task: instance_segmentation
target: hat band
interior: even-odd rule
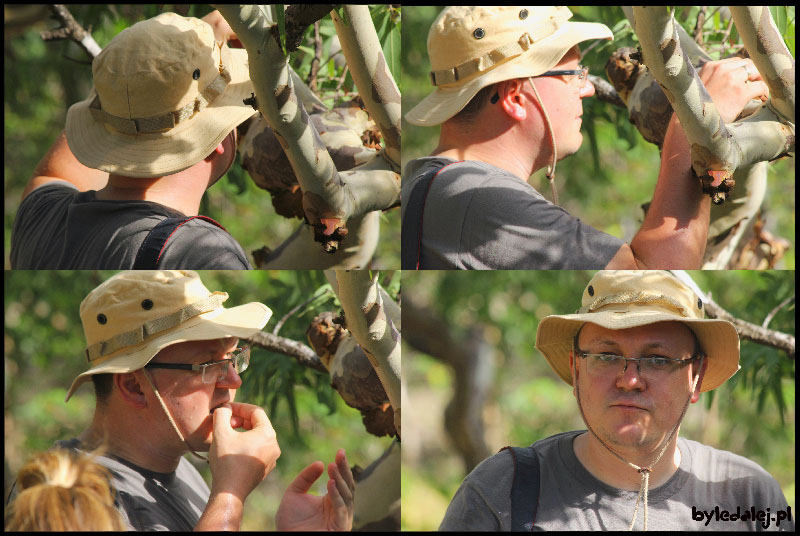
[[[525,52],[535,43],[557,31],[572,15],[568,8],[558,6],[555,15],[551,15],[540,28],[531,31],[533,35],[528,32],[523,33],[516,42],[495,49],[479,57],[475,58],[449,69],[433,71],[429,73],[432,85],[437,86],[450,84],[469,77],[478,72],[490,70],[502,62]]]
[[[105,341],[101,341],[86,348],[85,353],[88,363],[94,361],[126,347],[137,345],[152,337],[177,326],[198,315],[215,310],[228,298],[228,294],[224,292],[215,292],[210,296],[202,300],[186,305],[174,312],[164,316],[147,321],[138,328],[117,335]]]
[[[110,126],[121,133],[133,135],[143,133],[149,133],[169,130],[184,121],[191,118],[196,114],[208,106],[220,95],[224,92],[231,79],[231,75],[227,69],[221,66],[219,75],[191,102],[179,109],[162,115],[153,116],[142,118],[125,118],[113,115],[102,109],[99,95],[96,96],[88,107],[94,119]]]
[[[634,292],[624,292],[603,296],[596,299],[589,305],[578,310],[579,314],[595,312],[596,310],[609,305],[621,304],[638,305],[661,305],[673,310],[683,317],[693,317],[689,309],[673,298],[666,295],[638,291]]]

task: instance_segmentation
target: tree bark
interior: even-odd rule
[[[367,270],[351,271],[336,270],[338,286],[337,293],[345,313],[346,327],[353,335],[368,357],[380,380],[392,406],[397,434],[401,438],[401,401],[400,376],[401,372],[400,351],[400,334],[385,307],[376,277],[372,278]]]
[[[482,329],[475,327],[465,335],[453,333],[452,327],[419,302],[413,294],[407,293],[404,297],[407,330],[406,343],[420,351],[450,366],[453,372],[453,396],[445,410],[445,428],[454,448],[462,458],[466,475],[477,465],[492,453],[485,441],[485,428],[483,418],[483,411],[494,377],[494,358],[491,347],[484,338]]]
[[[794,126],[781,123],[775,113],[770,111],[768,105],[746,120],[728,126],[722,121],[710,97],[699,78],[687,53],[683,50],[675,22],[666,7],[638,7],[634,8],[635,28],[641,44],[645,62],[661,86],[679,118],[692,150],[692,168],[716,204],[722,203],[733,186],[732,173],[737,169],[761,161],[774,159],[794,149]]]
[[[292,80],[289,75],[286,58],[271,33],[274,23],[273,6],[245,6],[221,5],[218,8],[247,50],[250,61],[250,76],[255,88],[256,106],[269,123],[287,155],[303,192],[303,207],[307,221],[315,230],[315,240],[322,242],[325,251],[334,252],[347,234],[346,222],[349,218],[366,214],[377,206],[382,209],[395,205],[400,195],[399,174],[382,171],[355,171],[347,175],[339,173],[318,133],[311,123],[304,107],[299,104]],[[361,181],[360,173],[369,175]]]

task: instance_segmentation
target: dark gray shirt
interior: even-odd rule
[[[726,531],[756,530],[794,530],[794,521],[782,520],[779,528],[776,523],[778,512],[787,513],[787,502],[777,482],[756,463],[732,453],[715,449],[680,437],[677,443],[682,457],[678,471],[663,485],[648,491],[648,530],[703,530]],[[598,480],[579,461],[573,451],[573,439],[586,431],[573,431],[556,435],[536,442],[531,447],[537,454],[540,465],[539,499],[534,530],[627,530],[632,518],[638,491],[618,490]],[[511,489],[514,472],[511,455],[505,450],[480,463],[465,479],[457,491],[440,526],[439,530],[509,531],[511,524]],[[764,521],[742,520],[743,515],[750,516],[751,509],[763,512]],[[634,529],[643,529],[643,505],[640,505]],[[739,518],[733,521],[722,513],[736,514],[738,508]],[[771,520],[765,529],[767,513]]]
[[[37,188],[24,199],[19,208],[12,231],[10,260],[12,269],[131,269],[140,246],[151,229],[166,218],[186,216],[172,208],[150,201],[109,201],[96,199],[95,191],[80,192],[73,186],[61,181],[56,181]],[[158,268],[167,269],[252,269],[242,248],[230,234],[209,222],[199,219],[193,219],[179,227],[166,243]]]
[[[549,202],[531,186],[511,173],[484,162],[466,161],[459,163],[454,159],[439,157],[425,157],[408,162],[403,175],[402,192],[402,209],[404,218],[412,189],[427,170],[449,164],[435,178],[428,193],[423,214],[422,243],[420,268],[431,269],[603,269],[624,243],[619,239],[586,225],[563,209]]]
[[[100,456],[95,460],[108,469],[112,476],[112,485],[116,491],[115,504],[130,529],[140,531],[168,530],[173,531],[192,531],[198,522],[209,500],[210,490],[198,471],[185,458],[181,458],[177,470],[171,473],[157,473],[137,466],[121,458]],[[80,444],[78,438],[66,441],[57,441],[55,447],[79,450]]]

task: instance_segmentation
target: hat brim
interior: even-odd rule
[[[509,59],[488,71],[476,74],[465,82],[461,81],[457,83],[439,86],[405,115],[406,121],[417,126],[433,126],[441,124],[461,111],[482,88],[500,81],[539,75],[555,66],[571,48],[581,42],[592,39],[613,39],[613,34],[608,27],[600,23],[566,22],[556,32],[536,43],[528,50],[522,54]]]
[[[664,321],[677,321],[684,324],[695,333],[706,355],[707,368],[702,381],[700,391],[705,392],[717,388],[739,370],[739,338],[734,326],[730,322],[714,319],[692,319],[655,311],[633,311],[624,307],[618,308],[607,308],[602,311],[592,313],[548,316],[540,322],[537,331],[535,346],[544,356],[557,375],[572,386],[572,377],[569,365],[569,356],[572,349],[572,340],[584,323],[591,322],[607,329],[615,330],[626,329]]]
[[[65,130],[68,146],[80,163],[88,167],[129,177],[150,178],[176,173],[190,167],[209,155],[235,127],[257,112],[253,107],[244,105],[242,101],[254,91],[249,75],[247,52],[242,49],[230,49],[231,63],[230,67],[231,79],[224,92],[207,107],[188,120],[165,132],[133,135],[121,133],[95,120],[88,107],[96,95],[93,87],[88,98],[73,105],[68,110]]]
[[[130,348],[124,348],[107,356],[89,370],[79,375],[73,382],[64,401],[69,399],[79,386],[90,379],[91,375],[105,373],[124,373],[141,369],[162,349],[173,344],[190,341],[210,340],[231,337],[247,339],[263,328],[273,313],[266,305],[256,302],[246,304],[228,309],[221,307],[213,311],[198,315],[152,339],[132,351]]]

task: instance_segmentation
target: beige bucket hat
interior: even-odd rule
[[[94,374],[131,372],[142,368],[163,348],[179,342],[216,339],[229,337],[248,338],[265,326],[272,313],[265,304],[254,302],[227,309],[221,304],[229,298],[226,292],[211,292],[204,286],[197,273],[192,271],[122,271],[113,276],[89,293],[80,305],[80,315],[87,342],[85,354],[90,368],[74,380],[65,400],[70,398],[77,388]]]
[[[216,43],[212,26],[199,19],[183,17],[173,13],[163,13],[151,19],[139,22],[119,33],[92,62],[93,87],[88,98],[71,106],[67,112],[66,136],[69,147],[79,161],[88,167],[132,177],[155,177],[176,173],[201,161],[238,125],[254,114],[255,109],[242,103],[254,90],[249,78],[247,55],[244,49],[231,49],[224,43]]]
[[[430,79],[436,90],[405,115],[407,121],[418,126],[432,126],[440,124],[457,114],[482,88],[501,81],[538,75],[554,67],[572,47],[581,42],[592,39],[613,39],[613,34],[607,26],[597,23],[569,22],[572,14],[568,8],[561,6],[449,6],[440,13],[429,31],[427,45],[431,68]]]
[[[707,357],[707,368],[701,386],[700,392],[709,391],[719,386],[739,370],[739,338],[734,326],[728,321],[704,318],[704,309],[702,301],[692,290],[668,272],[660,271],[599,271],[590,281],[583,292],[582,305],[576,314],[547,316],[539,323],[535,346],[545,357],[552,368],[563,380],[572,386],[572,378],[569,365],[569,357],[574,337],[584,323],[591,322],[607,329],[625,329],[665,321],[678,321],[684,323],[697,337]]]

